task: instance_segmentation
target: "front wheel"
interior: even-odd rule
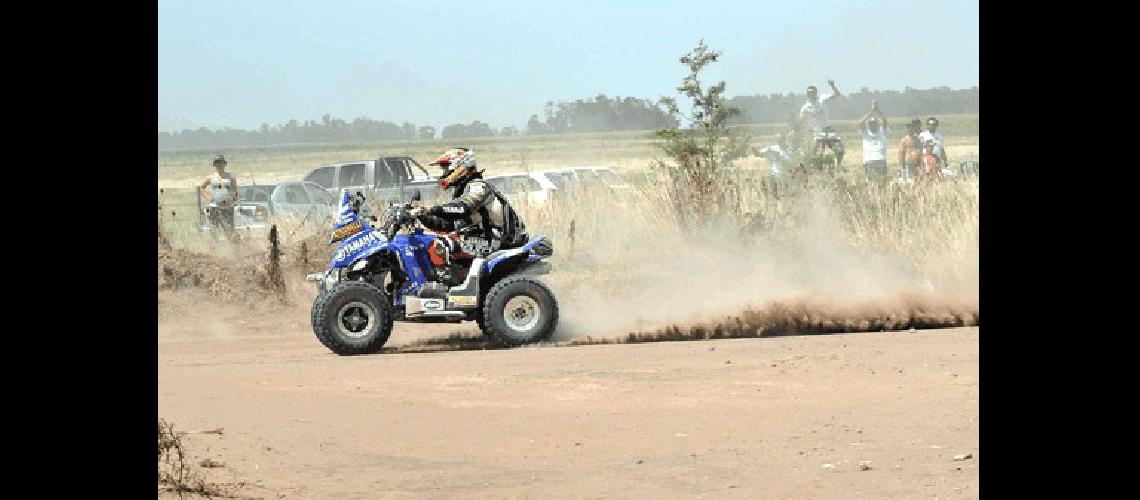
[[[485,334],[500,344],[514,347],[548,340],[554,332],[558,319],[558,307],[555,297],[546,285],[537,279],[529,276],[512,276],[503,279],[494,285],[487,294],[482,305],[482,324]]]
[[[330,290],[319,295],[313,307],[311,320],[314,332],[322,344],[337,354],[343,355],[368,354],[378,352],[389,338],[393,325],[391,308],[387,295],[378,288],[368,283],[355,281],[347,281],[338,284]]]

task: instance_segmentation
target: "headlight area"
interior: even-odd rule
[[[331,290],[338,282],[350,279],[353,279],[353,273],[360,277],[360,272],[366,270],[371,262],[366,258],[355,262],[348,268],[342,268],[330,269],[327,273],[321,274],[310,274],[306,276],[306,280],[318,282],[322,291]]]
[[[359,271],[365,269],[368,265],[368,259],[361,259],[352,264],[349,271],[354,272]]]

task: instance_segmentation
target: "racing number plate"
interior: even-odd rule
[[[477,297],[471,296],[455,296],[449,298],[450,304],[454,306],[472,306],[476,305]]]

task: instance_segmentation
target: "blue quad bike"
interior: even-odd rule
[[[377,229],[368,224],[377,218],[369,215],[364,195],[342,193],[330,243],[340,243],[325,274],[309,274],[306,280],[319,282],[319,291],[310,313],[313,330],[320,342],[338,355],[378,353],[390,337],[394,321],[417,322],[448,322],[475,321],[492,344],[513,347],[549,340],[557,325],[559,307],[551,290],[535,276],[549,273],[552,265],[544,260],[553,253],[552,243],[544,236],[532,238],[522,247],[486,252],[487,241],[479,235],[430,234],[409,214],[410,204],[388,206]]]

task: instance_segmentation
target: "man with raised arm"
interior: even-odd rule
[[[886,152],[886,136],[888,129],[887,117],[879,110],[876,100],[872,100],[871,109],[860,119],[859,128],[862,136],[863,148],[863,165],[866,179],[886,177],[887,173]]]
[[[841,95],[833,80],[828,80],[832,93],[819,98],[817,88],[813,85],[807,87],[807,101],[800,109],[800,117],[808,119],[815,139],[815,150],[818,155],[821,151],[822,147],[826,147],[832,150],[836,157],[836,164],[841,165],[844,152],[843,142],[836,135],[832,126],[827,106],[828,102]]]

